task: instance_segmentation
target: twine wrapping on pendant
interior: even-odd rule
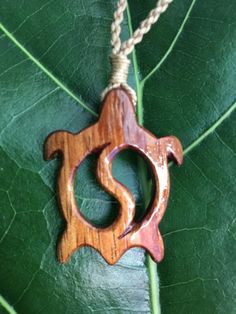
[[[125,88],[131,97],[132,100],[135,106],[137,99],[136,92],[127,84],[128,73],[130,62],[128,56],[133,50],[135,45],[141,42],[143,38],[144,34],[148,32],[154,23],[156,23],[162,13],[167,9],[169,5],[173,0],[159,0],[156,5],[154,9],[150,11],[146,19],[141,22],[139,26],[130,38],[122,43],[120,38],[121,28],[121,24],[123,20],[124,16],[124,12],[127,7],[127,0],[118,0],[117,8],[114,14],[114,20],[111,27],[111,43],[113,48],[111,58],[111,76],[109,84],[102,94],[102,99],[112,89],[121,86]]]

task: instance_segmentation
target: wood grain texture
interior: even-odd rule
[[[158,139],[144,128],[138,125],[133,104],[126,91],[119,87],[109,92],[105,97],[99,121],[76,135],[66,131],[56,131],[47,137],[44,151],[46,160],[54,158],[55,154],[59,152],[63,155],[62,164],[58,178],[58,195],[61,208],[67,223],[66,229],[58,245],[58,257],[60,262],[66,262],[75,250],[83,246],[90,246],[98,250],[109,264],[114,264],[118,261],[125,251],[132,247],[141,247],[147,250],[154,260],[158,263],[163,258],[164,250],[163,241],[159,231],[158,226],[164,214],[168,200],[170,187],[168,165],[168,157],[172,158],[180,165],[182,161],[182,146],[176,137],[171,136]],[[76,171],[84,159],[93,152],[100,152],[97,167],[97,176],[100,183],[105,190],[116,198],[120,205],[118,218],[107,228],[98,228],[89,223],[81,214],[74,197],[74,179]],[[112,176],[112,161],[116,154],[123,150],[129,148],[135,150],[147,160],[151,167],[153,174],[155,186],[155,193],[150,209],[140,223],[134,222],[135,208],[135,201],[129,190]]]

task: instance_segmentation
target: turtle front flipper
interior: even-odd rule
[[[183,151],[182,146],[180,142],[177,137],[173,136],[167,136],[169,137],[164,137],[160,139],[161,143],[166,146],[167,153],[167,157],[174,160],[177,164],[177,165],[181,165],[183,162]]]
[[[51,133],[46,139],[44,143],[44,159],[47,160],[53,159],[58,152],[63,152],[64,148],[64,137],[66,137],[70,133],[66,131],[56,131],[58,132]]]

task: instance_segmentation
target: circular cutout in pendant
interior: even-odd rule
[[[124,253],[127,249],[137,246],[145,248],[151,255],[155,261],[159,261],[163,258],[164,250],[163,242],[158,227],[166,208],[169,195],[169,184],[168,157],[173,157],[178,164],[182,164],[182,148],[178,139],[172,136],[158,139],[137,123],[134,108],[130,97],[123,88],[118,88],[110,91],[105,98],[102,111],[98,122],[77,134],[73,134],[65,131],[53,132],[47,139],[45,145],[45,159],[51,159],[56,152],[61,152],[63,156],[62,166],[58,180],[58,191],[61,208],[67,222],[67,226],[58,247],[58,254],[60,262],[66,262],[71,255],[77,248],[87,245],[93,247],[98,250],[109,264],[114,264]],[[76,170],[87,156],[96,151],[100,151],[97,168],[97,177],[102,187],[119,201],[120,207],[119,215],[112,225],[103,229],[94,227],[84,219],[77,207],[74,195],[74,178]],[[112,160],[117,153],[127,148],[131,148],[144,156],[151,166],[156,188],[154,197],[149,212],[139,223],[135,223],[135,202],[129,190],[112,176]]]

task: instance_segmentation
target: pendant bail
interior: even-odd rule
[[[113,84],[119,83],[120,84],[125,84],[127,83],[128,73],[130,62],[130,61],[125,55],[117,54],[112,54],[111,59],[112,70],[110,82],[108,83]]]
[[[107,93],[111,90],[115,88],[122,87],[125,89],[130,96],[134,106],[136,106],[137,98],[136,93],[127,83],[130,61],[126,55],[120,54],[112,54],[110,59],[111,63],[111,77],[109,81],[109,84],[105,89],[102,94],[102,99],[104,99]]]

